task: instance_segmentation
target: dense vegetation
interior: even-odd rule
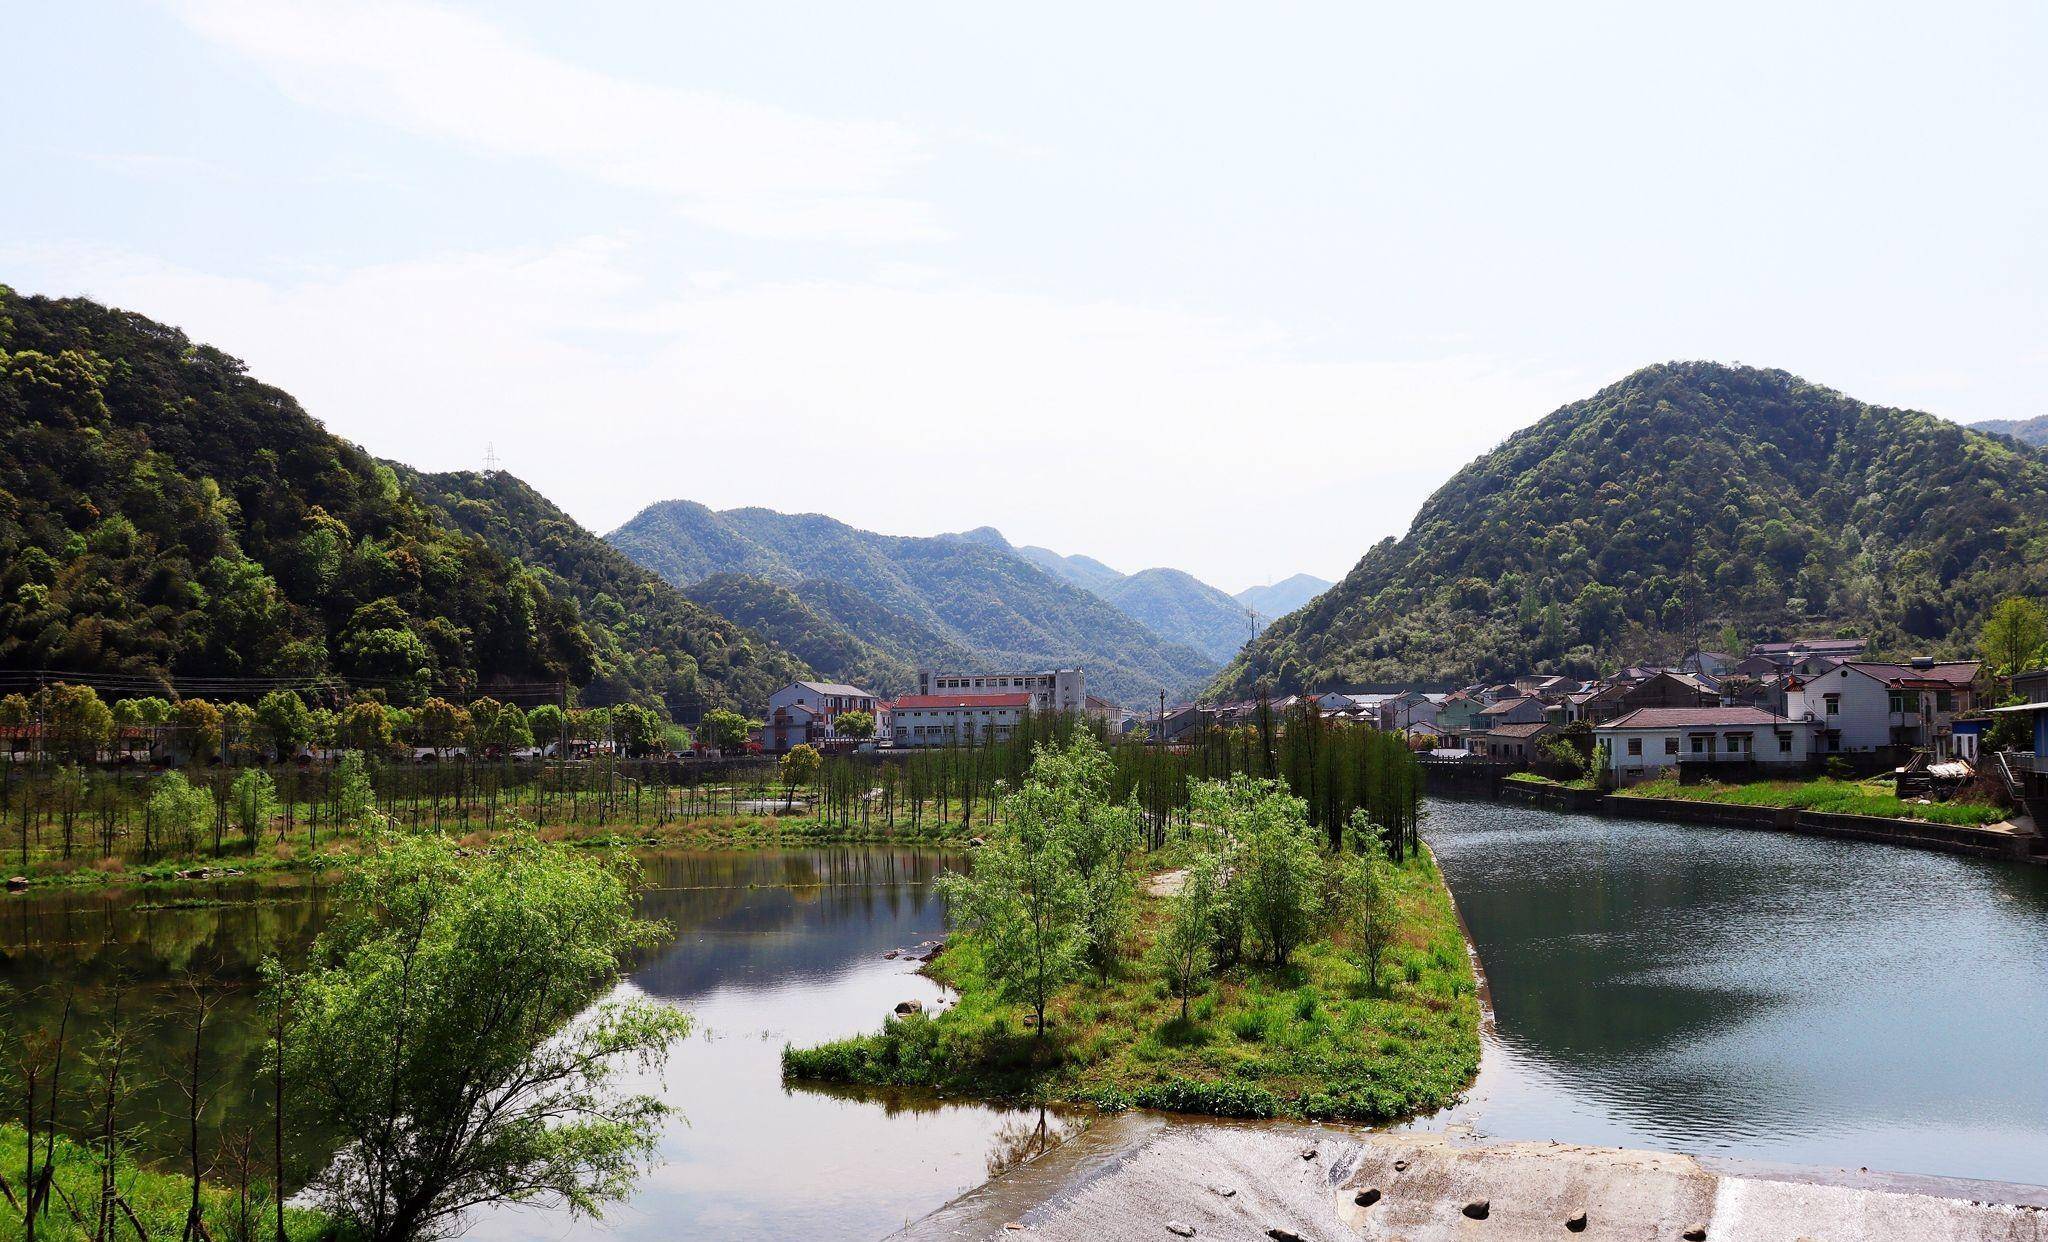
[[[819,514],[787,515],[763,509],[712,510],[690,501],[670,501],[651,506],[607,537],[615,546],[673,583],[686,586],[718,573],[740,573],[780,582],[871,645],[901,656],[905,636],[915,636],[909,663],[944,666],[965,652],[972,671],[1079,666],[1086,669],[1091,691],[1110,699],[1136,703],[1151,701],[1162,687],[1173,695],[1206,679],[1217,663],[1194,650],[1165,641],[1092,594],[1061,581],[1008,550],[957,537],[911,538],[866,533]],[[864,596],[870,617],[855,617],[804,586],[821,579]]]
[[[1099,593],[1119,610],[1166,639],[1191,647],[1219,661],[1228,661],[1252,636],[1247,609],[1228,595],[1182,571],[1169,568],[1152,568],[1139,571],[1101,589]]]
[[[1696,641],[1786,637],[1788,632],[1860,635],[1881,651],[1959,652],[1998,599],[2048,591],[2048,458],[1924,413],[1869,406],[1781,371],[1681,362],[1648,368],[1546,417],[1463,469],[1425,503],[1405,537],[1374,545],[1341,584],[1276,625],[1217,679],[1218,693],[1240,694],[1264,680],[1281,689],[1414,679],[1454,682],[1545,668],[1587,673],[1634,658],[1676,655]]]
[[[2048,415],[2039,415],[2028,419],[2003,419],[1985,420],[1968,425],[1972,430],[2009,436],[2029,445],[2048,448]]]
[[[1040,750],[1023,785],[1003,798],[997,828],[970,872],[943,880],[957,932],[930,970],[960,991],[960,1004],[933,1019],[918,1013],[888,1022],[881,1033],[783,1053],[787,1077],[1071,1099],[1227,1115],[1385,1120],[1444,1105],[1471,1082],[1479,1052],[1472,974],[1449,898],[1424,851],[1387,854],[1388,833],[1362,808],[1349,815],[1337,845],[1311,823],[1310,805],[1277,782],[1243,775],[1191,786],[1191,814],[1170,840],[1148,839],[1138,806],[1116,801],[1115,763],[1084,734]]]
[[[0,285],[0,667],[120,675],[168,687],[170,679],[338,676],[402,702],[508,683],[585,682],[594,670],[594,647],[572,604],[485,543],[450,530],[389,469],[326,431],[285,393],[250,379],[239,361],[146,318],[81,301],[23,297]]]
[[[708,600],[689,598],[600,539],[524,482],[506,472],[418,474],[397,466],[400,479],[454,527],[480,539],[506,557],[521,561],[555,593],[578,604],[593,647],[591,677],[581,699],[595,706],[631,702],[664,708],[688,719],[706,707],[760,707],[774,690],[808,673],[804,663],[829,676],[830,671],[809,657],[795,656],[758,636],[760,627]]]
[[[780,582],[738,573],[719,573],[690,585],[682,592],[698,604],[757,633],[772,635],[824,680],[857,685],[882,695],[908,693],[916,688],[916,666],[908,659],[860,638],[851,629]],[[813,594],[822,600],[830,597],[814,589]],[[805,584],[829,589],[831,584]]]

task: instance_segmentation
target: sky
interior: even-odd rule
[[[305,2],[301,0],[68,0],[9,12],[9,115],[0,125],[0,281],[26,293],[88,296],[167,321],[239,358],[348,440],[430,471],[501,463],[601,533],[662,498],[823,513],[888,534],[928,534],[981,526],[1128,570],[1171,564],[1231,591],[1304,571],[1336,579],[1462,464],[1547,412],[1655,361],[1700,358],[1782,367],[1860,398],[1969,420],[2048,413],[2048,4],[1082,5]]]

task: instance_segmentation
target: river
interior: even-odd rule
[[[1488,1137],[1562,1140],[2022,1182],[2048,1182],[2048,1076],[2037,1049],[2048,1022],[2048,870],[1880,846],[1749,831],[1602,819],[1487,803],[1432,801],[1425,825],[1489,976],[1496,1025],[1473,1099],[1426,1124],[1463,1126]],[[907,961],[883,956],[942,932],[930,881],[958,857],[906,848],[647,854],[644,912],[671,925],[671,938],[630,968],[625,988],[686,1008],[699,1024],[653,1087],[677,1108],[639,1191],[601,1224],[526,1208],[483,1214],[469,1235],[482,1240],[880,1236],[1077,1130],[1086,1120],[896,1094],[861,1096],[784,1088],[779,1049],[875,1028],[897,1000],[942,997]],[[58,893],[6,898],[0,978],[19,989],[7,1011],[18,1028],[49,1025],[60,985],[76,981],[91,1008],[118,977],[131,979],[130,1011],[151,1013],[154,1060],[175,1065],[191,995],[176,981],[196,970],[212,981],[208,1140],[265,1122],[251,979],[264,953],[301,949],[326,912],[322,894],[241,882],[145,892]],[[159,1156],[174,1156],[179,1090],[163,1081],[130,1101]]]
[[[1435,800],[1424,823],[1489,978],[1495,1019],[1478,1090],[1448,1118],[1490,1137],[1566,1141],[1726,1155],[1758,1160],[2037,1183],[2048,1182],[2048,1066],[2040,1050],[2048,1025],[2048,869],[1906,849],[1738,829],[1607,819],[1489,803]]]

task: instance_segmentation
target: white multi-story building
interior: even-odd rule
[[[1954,716],[1975,706],[1975,683],[1982,664],[1976,661],[1941,661],[1919,658],[1904,663],[1849,661],[1809,676],[1793,676],[1786,681],[1786,715],[1814,720],[1822,729],[1818,749],[1825,753],[1865,752],[1894,747],[1942,747]]]
[[[943,693],[901,696],[888,706],[894,744],[897,748],[979,744],[1006,740],[1026,713],[1034,710],[1031,695],[1023,690],[1003,693]]]
[[[846,712],[861,711],[875,716],[878,736],[885,723],[879,700],[867,690],[844,684],[801,681],[792,683],[770,695],[768,717],[759,734],[763,749],[780,754],[800,744],[821,745],[851,740],[841,738],[832,727],[838,716]]]
[[[1083,713],[1089,703],[1082,669],[1061,669],[1041,672],[966,674],[921,670],[918,675],[917,695],[985,695],[1023,693],[1030,697],[1029,710],[1041,713],[1064,712]]]
[[[1645,707],[1593,726],[1595,741],[1607,744],[1609,769],[1624,783],[1670,774],[1677,764],[1726,763],[1797,766],[1809,763],[1819,741],[1820,727],[1815,721],[1780,716],[1753,707]]]

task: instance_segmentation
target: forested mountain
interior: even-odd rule
[[[1252,609],[1268,622],[1298,609],[1331,587],[1332,583],[1306,573],[1298,573],[1276,583],[1248,588],[1232,597],[1241,604]]]
[[[1063,555],[1046,548],[1032,545],[1015,546],[1017,554],[1071,584],[1098,592],[1122,579],[1124,575],[1098,560],[1081,554]]]
[[[1784,372],[1689,362],[1649,367],[1547,416],[1461,470],[1423,505],[1406,536],[1374,545],[1340,584],[1274,626],[1216,680],[1218,694],[1245,693],[1265,679],[1278,689],[1398,680],[1455,681],[1540,668],[1587,672],[1618,660],[1672,654],[1731,625],[1744,640],[1810,633],[1853,633],[1890,652],[1961,652],[1998,598],[2048,591],[2048,458],[1924,413],[1867,405]]]
[[[812,668],[820,679],[857,685],[881,695],[895,695],[916,689],[916,665],[875,646],[804,599],[795,589],[769,579],[734,573],[720,573],[701,580],[683,590],[690,599],[760,634],[771,634]]]
[[[588,681],[597,651],[573,604],[484,542],[448,529],[388,468],[328,432],[285,393],[249,378],[238,360],[146,318],[80,300],[24,297],[0,285],[0,667],[130,675],[167,686],[170,679],[340,676],[401,701],[520,682]]]
[[[2038,447],[2048,447],[2048,415],[2041,415],[2026,419],[2003,419],[1985,420],[1967,425],[1973,430],[2010,436],[2026,444]]]
[[[1163,687],[1175,693],[1205,680],[1218,663],[1189,648],[1166,642],[1094,595],[1059,580],[1003,547],[978,538],[887,536],[861,531],[822,515],[788,515],[755,508],[715,512],[695,502],[671,501],[651,506],[607,538],[625,553],[678,585],[688,585],[717,573],[742,573],[780,582],[819,607],[800,584],[819,579],[850,589],[879,611],[868,626],[850,624],[843,612],[857,605],[842,597],[839,610],[820,608],[871,645],[881,633],[911,636],[921,645],[907,653],[912,664],[943,664],[965,652],[975,667],[989,670],[1080,665],[1088,670],[1091,689],[1105,697],[1144,701]]]
[[[1190,646],[1220,662],[1229,660],[1251,637],[1248,609],[1228,595],[1182,571],[1169,568],[1149,568],[1124,577],[1097,589],[1097,593],[1127,615],[1166,638]]]
[[[402,482],[433,506],[446,522],[525,564],[556,593],[577,603],[593,643],[593,673],[582,698],[595,706],[628,701],[661,706],[688,720],[702,708],[729,707],[757,711],[775,689],[809,673],[816,662],[766,641],[747,619],[692,599],[591,532],[526,483],[505,471],[422,474],[394,465]]]

